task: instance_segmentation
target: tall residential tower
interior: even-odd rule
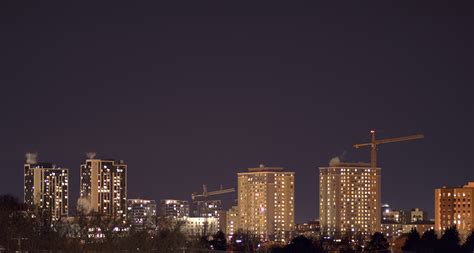
[[[90,157],[81,166],[80,197],[90,202],[90,211],[105,215],[107,215],[117,219],[121,219],[125,220],[127,212],[126,203],[127,205],[127,165],[122,161],[116,161],[112,159],[95,159],[94,157]]]
[[[291,237],[295,227],[294,218],[294,172],[286,172],[283,168],[273,167],[266,167],[261,165],[257,168],[249,168],[247,172],[238,173],[238,199],[239,229],[247,230],[258,236],[263,240],[270,241],[287,242]]]
[[[31,211],[36,208],[51,215],[52,220],[56,221],[63,217],[67,216],[69,207],[68,202],[68,169],[64,168],[60,168],[50,163],[38,163],[36,160],[36,154],[28,154],[27,161],[24,167],[24,202]]]
[[[381,169],[379,168],[372,170],[370,164],[359,163],[353,164],[345,163],[341,163],[325,167],[320,167],[320,212],[321,232],[325,235],[339,239],[346,236],[352,238],[359,236],[368,238],[375,232],[379,232],[381,228]]]

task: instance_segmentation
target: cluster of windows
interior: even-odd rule
[[[124,164],[117,164],[115,161],[89,160],[85,164],[81,165],[81,197],[87,197],[97,202],[92,204],[93,206],[97,206],[97,211],[110,215],[125,218],[126,214],[126,199],[127,195],[126,182],[126,170],[127,166]],[[92,189],[97,189],[97,192],[92,192]]]
[[[379,230],[379,213],[378,192],[380,188],[377,183],[379,179],[379,173],[369,168],[329,168],[320,168],[320,209],[322,226],[325,233],[331,235],[349,233],[354,233],[369,234],[375,231]]]
[[[442,189],[439,193],[439,200],[440,220],[439,229],[443,230],[450,226],[455,225],[462,231],[470,231],[473,227],[474,220],[472,214],[472,196],[473,190],[470,188],[462,188],[460,189]]]
[[[239,199],[240,221],[242,228],[250,230],[265,239],[273,239],[278,241],[282,240],[285,241],[287,232],[294,230],[294,178],[293,173],[283,172],[274,172],[267,171],[263,172],[244,173],[239,174]],[[270,227],[267,225],[270,221]]]
[[[55,168],[53,165],[45,166],[26,164],[25,167],[25,183],[24,187],[25,191],[25,203],[31,207],[35,205],[44,210],[46,210],[50,213],[53,220],[59,220],[60,218],[68,215],[68,169]],[[38,186],[35,190],[35,183]]]

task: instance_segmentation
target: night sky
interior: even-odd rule
[[[382,169],[382,201],[402,209],[421,207],[433,215],[434,187],[462,185],[474,180],[473,75],[474,20],[471,6],[461,6],[459,1],[435,5],[432,1],[375,2],[352,2],[271,4],[267,2],[194,1],[189,3],[164,4],[136,2],[85,3],[2,1],[0,5],[0,171],[0,194],[12,193],[22,199],[24,153],[37,151],[41,161],[50,162],[70,169],[71,205],[79,195],[79,168],[87,151],[96,151],[99,157],[122,159],[128,164],[128,197],[189,199],[192,192],[201,190],[204,183],[212,190],[221,186],[236,187],[236,173],[261,164],[284,167],[296,173],[296,222],[318,218],[318,167],[327,165],[331,158],[346,152],[345,161],[369,161],[369,149],[356,150],[350,145],[369,140],[369,129],[378,129],[380,138],[425,133],[425,140],[379,146],[379,164]],[[236,194],[225,197],[228,208]]]

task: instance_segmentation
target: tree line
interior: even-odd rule
[[[412,229],[408,234],[405,243],[401,249],[407,252],[420,253],[445,253],[449,252],[458,253],[474,253],[474,232],[473,230],[463,243],[461,241],[458,229],[454,226],[446,229],[442,235],[439,238],[434,230],[429,230],[424,232],[421,237],[416,229]]]
[[[358,240],[352,241],[347,238],[338,241],[318,236],[310,238],[299,236],[295,237],[287,245],[262,243],[259,238],[247,231],[238,230],[229,241],[223,232],[219,231],[213,234],[204,233],[196,235],[187,235],[183,233],[182,223],[162,218],[156,220],[157,228],[153,230],[136,230],[126,222],[99,215],[79,216],[72,222],[58,221],[52,221],[51,216],[40,211],[28,212],[26,206],[13,196],[7,195],[0,195],[0,248],[12,251],[20,250],[33,252],[40,250],[68,252],[88,252],[149,251],[161,253],[188,252],[244,252],[267,253],[315,253],[338,252],[344,253],[361,252],[389,252],[389,243],[382,233],[376,233],[372,235],[369,241]],[[415,229],[406,235],[406,241],[402,248],[403,252],[424,253],[470,253],[474,252],[474,236],[473,232],[462,244],[456,226],[447,229],[439,239],[433,230],[425,232],[421,237]]]

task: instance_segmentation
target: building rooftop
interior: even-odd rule
[[[468,184],[463,187],[465,188],[474,188],[474,182],[468,182]]]
[[[257,168],[249,168],[248,171],[251,172],[274,172],[283,171],[284,169],[280,167],[261,167]]]
[[[39,162],[41,163],[36,163],[32,164],[26,163],[28,164],[33,168],[43,168],[47,169],[56,168],[56,166],[54,164],[46,162]]]
[[[368,163],[358,162],[356,163],[339,163],[327,166],[328,167],[338,168],[349,167],[356,167],[365,168],[369,168],[372,166]]]

